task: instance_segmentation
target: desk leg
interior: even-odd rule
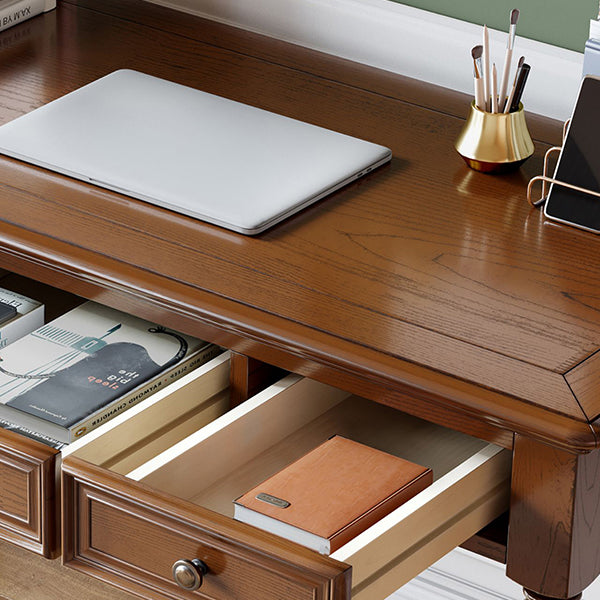
[[[509,530],[507,553],[507,575],[525,588],[533,600],[574,599],[600,574],[600,451],[578,455],[517,435],[514,447]]]
[[[272,366],[242,354],[232,351],[230,365],[231,369],[230,374],[230,403],[232,408],[240,404],[253,395],[264,389],[279,379],[284,376],[285,372],[281,369]]]

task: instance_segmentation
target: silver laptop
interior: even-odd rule
[[[131,70],[119,70],[0,127],[0,152],[13,157],[245,234],[257,234],[391,159],[391,152],[387,148]]]

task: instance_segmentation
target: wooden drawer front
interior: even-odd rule
[[[210,566],[210,572],[206,575],[200,591],[200,597],[215,600],[249,599],[274,600],[322,600],[328,597],[329,575],[310,574],[294,565],[273,557],[262,556],[242,544],[207,531],[194,522],[187,521],[137,501],[128,500],[114,491],[109,492],[86,484],[75,475],[68,478],[67,490],[78,506],[77,557],[65,555],[65,561],[76,561],[81,569],[91,568],[103,579],[122,585],[146,598],[199,598],[198,593],[186,591],[178,587],[171,576],[174,558],[199,558]]]
[[[56,478],[55,461],[56,451],[9,432],[0,430],[0,537],[20,545],[48,557],[55,555],[57,551],[55,482]]]
[[[151,592],[159,598],[188,597],[170,582],[170,567],[177,559],[204,559],[210,570],[199,597],[258,600],[304,598],[380,600],[508,509],[510,453],[497,447],[310,380],[291,375],[126,473],[105,470],[107,446],[101,438],[64,460],[65,520],[73,525],[65,534],[65,562],[139,593]],[[435,483],[330,556],[326,557],[232,519],[234,499],[336,432],[434,468]],[[111,433],[122,439],[135,432],[144,410]],[[290,591],[281,593],[282,573]],[[255,582],[245,589],[245,579]]]
[[[36,521],[35,517],[37,500],[39,495],[38,470],[35,465],[28,464],[24,461],[16,460],[1,453],[0,458],[0,488],[3,492],[0,502],[0,513],[6,522],[11,522],[16,528],[25,526],[27,531],[37,533]]]

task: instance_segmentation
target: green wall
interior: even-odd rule
[[[598,17],[599,0],[405,0],[400,3],[479,24],[503,31],[508,31],[510,11],[514,8],[521,10],[517,30],[517,35],[582,52],[589,33],[589,19]]]

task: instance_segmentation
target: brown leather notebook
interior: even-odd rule
[[[260,484],[236,500],[234,518],[271,532],[326,554],[330,554],[428,486],[433,480],[432,470],[340,436],[335,436]]]

